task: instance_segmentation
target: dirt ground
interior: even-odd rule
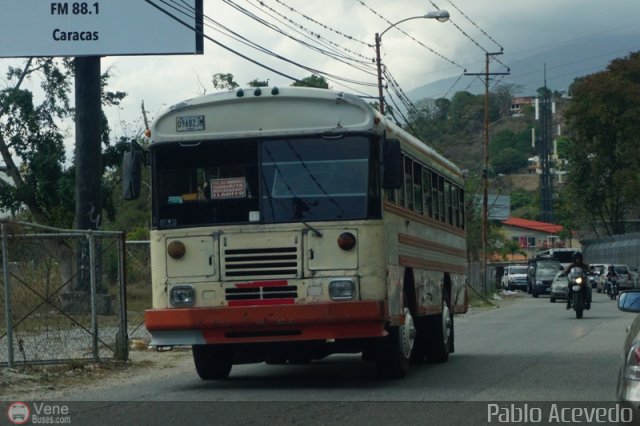
[[[130,346],[130,361],[120,362],[109,360],[97,363],[93,362],[78,362],[56,365],[20,365],[12,369],[0,366],[0,401],[33,400],[54,400],[63,398],[65,395],[81,393],[83,389],[107,388],[124,385],[153,377],[159,377],[177,368],[193,371],[191,352],[189,348],[176,348],[168,352],[161,352],[148,348],[148,342],[141,340],[132,340]],[[481,300],[471,302],[467,315],[472,315],[491,310],[509,306],[522,298],[524,294],[517,292],[508,292],[488,297],[486,301]]]

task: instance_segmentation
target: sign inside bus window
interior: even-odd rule
[[[210,183],[211,191],[211,199],[240,198],[246,197],[245,177],[232,177],[234,178],[211,179]]]
[[[176,131],[181,132],[200,131],[205,129],[205,124],[204,115],[198,115],[196,116],[180,116],[176,118]]]

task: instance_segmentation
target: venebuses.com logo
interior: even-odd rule
[[[7,416],[9,421],[13,424],[17,425],[21,425],[25,424],[29,421],[31,413],[30,407],[27,403],[23,402],[14,402],[8,406],[7,411]]]

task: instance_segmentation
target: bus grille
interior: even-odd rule
[[[258,248],[226,249],[224,252],[224,276],[228,279],[234,280],[254,278],[293,278],[297,277],[298,271],[298,251],[297,247],[277,247],[275,248]]]
[[[288,285],[290,286],[281,286],[273,287],[269,286],[261,287],[233,288],[229,288],[225,289],[226,301],[241,300],[262,300],[285,299],[293,299],[297,298],[297,286]]]

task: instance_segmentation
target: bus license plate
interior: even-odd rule
[[[200,131],[205,129],[204,121],[204,115],[200,115],[196,116],[181,116],[176,118],[176,132],[181,132]]]

